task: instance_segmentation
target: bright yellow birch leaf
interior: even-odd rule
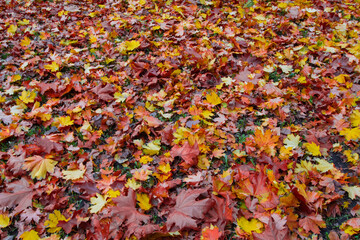
[[[36,178],[39,180],[45,178],[47,172],[52,173],[54,170],[54,168],[57,163],[57,161],[51,160],[52,156],[50,155],[45,156],[45,158],[42,157],[38,155],[37,155],[30,157],[26,158],[23,167],[24,169],[30,171],[31,169],[31,176],[33,179]]]
[[[149,210],[152,206],[150,203],[150,200],[148,195],[144,193],[139,193],[141,194],[136,194],[138,203],[140,208],[144,210],[145,211]]]

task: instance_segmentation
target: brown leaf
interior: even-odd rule
[[[101,100],[107,101],[109,101],[113,100],[113,94],[115,91],[114,87],[110,84],[108,84],[104,87],[103,87],[100,85],[97,86],[90,91],[94,92]]]

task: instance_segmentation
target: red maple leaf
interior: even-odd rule
[[[7,190],[11,192],[4,192],[0,193],[0,207],[6,208],[4,207],[10,208],[15,207],[13,214],[14,213],[15,214],[20,212],[32,205],[32,200],[33,196],[35,193],[33,189],[25,178],[21,178],[20,180],[14,182],[7,185]]]
[[[213,202],[210,198],[206,198],[201,200],[195,200],[200,196],[208,191],[205,189],[197,189],[195,190],[184,190],[178,195],[176,199],[176,203],[168,217],[166,224],[168,231],[172,231],[170,232],[181,230],[186,228],[197,229],[197,219],[203,219],[205,215],[213,205]]]
[[[173,158],[179,156],[185,161],[186,165],[191,166],[193,166],[197,164],[198,160],[197,158],[200,152],[199,149],[198,144],[196,141],[192,147],[187,141],[182,147],[176,145],[172,148],[170,153]]]

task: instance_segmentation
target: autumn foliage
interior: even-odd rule
[[[67,239],[198,239],[206,240],[229,239],[279,240],[284,239],[358,239],[360,232],[359,176],[360,100],[360,2],[356,0],[305,0],[283,1],[249,0],[229,1],[213,0],[130,0],[126,1],[98,0],[0,0],[0,173],[0,239],[48,240]]]

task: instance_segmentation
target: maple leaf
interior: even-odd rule
[[[45,69],[50,70],[52,71],[50,72],[55,72],[59,70],[59,65],[55,62],[53,61],[51,64],[45,65],[44,66]]]
[[[154,155],[158,154],[160,152],[161,148],[160,143],[160,139],[156,140],[150,142],[145,145],[143,145],[143,151],[145,154]]]
[[[55,233],[60,231],[61,229],[62,228],[57,226],[59,221],[67,221],[71,219],[66,219],[64,215],[63,216],[59,210],[55,210],[54,213],[50,213],[49,215],[49,219],[44,222],[44,224],[48,229],[47,231],[50,233]]]
[[[102,100],[106,101],[110,101],[114,99],[113,94],[115,92],[115,88],[110,84],[108,84],[103,87],[102,88],[101,84],[92,89],[90,90],[93,92]]]
[[[189,166],[193,166],[197,164],[198,160],[197,158],[200,152],[197,141],[192,147],[186,140],[186,143],[181,147],[177,145],[176,145],[172,148],[170,153],[173,158],[178,156],[182,158]]]
[[[8,184],[8,190],[13,192],[11,193],[0,192],[0,207],[7,208],[17,207],[14,209],[14,213],[18,213],[22,211],[28,207],[32,205],[32,199],[35,193],[32,188],[29,184],[27,180],[23,178],[21,178],[21,179],[12,183]]]
[[[24,47],[28,47],[26,46],[30,45],[31,41],[28,37],[23,37],[25,38],[21,41],[20,45]]]
[[[259,220],[255,219],[254,218],[249,221],[244,217],[239,218],[241,219],[237,219],[237,224],[241,229],[247,233],[250,233],[254,232],[261,233],[262,231],[263,225]]]
[[[183,190],[176,198],[176,203],[168,217],[166,224],[168,231],[174,231],[181,230],[186,228],[197,229],[197,224],[196,219],[203,219],[205,215],[212,206],[213,202],[211,199],[207,198],[200,200],[195,200],[200,196],[208,191],[205,189],[198,189],[194,190]]]
[[[142,156],[139,161],[141,162],[139,163],[146,164],[153,161],[154,159],[152,157],[145,155],[146,156]]]
[[[7,28],[7,32],[11,34],[15,34],[15,33],[17,29],[17,25],[10,25],[8,29]]]
[[[360,111],[356,110],[350,115],[349,119],[353,127],[358,127],[360,124]]]
[[[352,235],[360,233],[360,218],[352,218],[348,220],[341,225],[340,228],[342,230],[346,233],[350,235]]]
[[[279,138],[279,136],[272,136],[272,133],[270,129],[266,130],[264,134],[261,129],[256,129],[254,136],[255,143],[260,147],[260,151],[263,151],[268,154],[273,155],[275,154],[275,147]]]
[[[91,197],[90,199],[92,206],[89,207],[90,211],[90,213],[97,213],[102,210],[102,209],[107,203],[107,199],[106,195],[104,198],[101,194],[98,193],[97,192],[95,197]]]
[[[138,203],[140,208],[146,211],[150,209],[152,206],[150,202],[150,199],[148,195],[143,193],[138,193],[140,194],[136,194]]]
[[[10,225],[10,219],[8,215],[6,214],[0,214],[0,228],[4,228]]]
[[[320,215],[310,215],[312,216],[307,216],[304,218],[299,220],[299,223],[302,228],[307,232],[311,232],[310,231],[317,234],[320,234],[320,230],[319,227],[321,228],[325,228],[326,226],[325,222],[322,220],[322,216]]]
[[[357,140],[360,136],[360,128],[342,128],[344,129],[340,131],[340,135],[345,136],[345,139],[348,141],[353,140]]]
[[[86,169],[76,169],[74,170],[69,170],[65,171],[67,170],[62,171],[63,177],[64,179],[69,180],[75,180],[83,178],[84,172],[85,174]]]
[[[20,237],[21,239],[26,240],[39,240],[41,239],[38,234],[39,233],[34,230],[30,230],[32,231],[27,231],[21,234]]]
[[[285,224],[286,224],[286,218],[281,218],[278,214],[274,213],[273,213],[270,218],[267,225],[266,226],[264,231],[260,233],[254,232],[253,234],[254,240],[273,240],[284,239],[288,239],[287,234],[288,236],[288,230]]]
[[[293,149],[297,148],[299,146],[300,140],[300,136],[294,136],[293,134],[289,134],[284,140],[285,147],[287,148],[291,147]]]
[[[202,234],[200,240],[216,240],[220,239],[220,238],[222,234],[217,226],[213,226],[211,223],[210,227],[206,227],[203,229],[202,230]]]
[[[47,172],[52,173],[54,170],[54,168],[57,163],[57,161],[52,160],[52,155],[48,155],[44,158],[38,155],[37,155],[30,157],[26,158],[24,164],[23,168],[28,171],[31,170],[31,177],[34,178],[41,179],[45,178]]]
[[[311,142],[313,143],[308,143],[304,144],[308,152],[314,156],[321,156],[320,148],[321,147],[315,144],[317,143]]]
[[[59,121],[61,127],[64,127],[73,125],[74,121],[72,120],[71,120],[70,116],[62,116],[58,118],[58,122]]]
[[[25,103],[25,104],[34,102],[36,97],[36,92],[34,91],[22,91],[22,93],[20,97],[18,98]]]
[[[217,92],[212,91],[212,92],[206,95],[206,98],[207,102],[214,106],[222,103],[221,99],[220,98],[216,93]]]
[[[358,186],[344,186],[342,187],[347,193],[348,191],[349,197],[349,198],[353,199],[357,196],[358,197],[360,197],[360,187]]]
[[[328,171],[334,169],[334,165],[331,163],[330,163],[323,159],[317,159],[318,165],[315,165],[315,168],[319,171],[323,173]]]
[[[132,233],[136,232],[140,235],[144,234],[141,234],[140,227],[143,222],[147,222],[150,218],[150,216],[148,215],[143,214],[137,211],[136,206],[136,196],[135,192],[131,189],[130,188],[127,196],[123,195],[119,197],[113,199],[113,201],[116,205],[109,210],[113,214],[111,215],[118,217],[123,220],[126,221],[127,231],[125,235],[129,237]],[[149,224],[150,227],[153,224]],[[136,229],[138,229],[138,233]]]
[[[129,52],[130,51],[134,50],[140,46],[140,42],[135,40],[131,40],[133,41],[127,41],[125,42],[126,48]]]

